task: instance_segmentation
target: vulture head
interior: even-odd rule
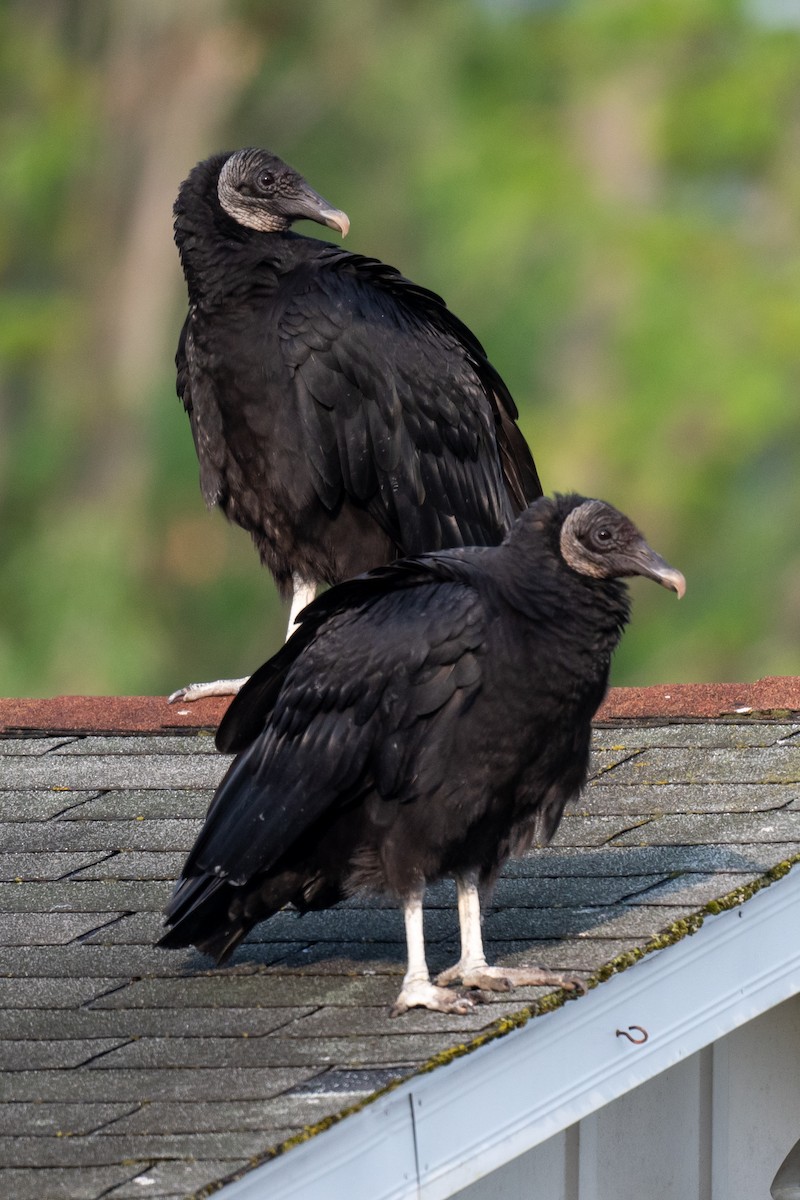
[[[295,220],[308,219],[338,230],[344,238],[349,230],[349,219],[345,213],[332,207],[327,201],[310,187],[300,174],[278,157],[263,149],[249,148],[234,152],[226,159],[219,174],[218,197],[223,210],[239,224],[263,232],[286,231]]]
[[[614,507],[600,500],[591,499],[581,501],[569,511],[561,526],[560,537],[561,554],[566,563],[578,573],[600,579],[609,579],[638,575],[646,577],[677,593],[679,598],[684,595],[686,584],[681,572],[672,567],[651,548],[635,525]]]

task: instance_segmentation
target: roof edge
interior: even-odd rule
[[[221,697],[171,705],[161,696],[59,696],[46,698],[0,698],[0,733],[8,735],[73,734],[167,734],[215,731],[230,702],[228,697]],[[771,676],[749,683],[699,683],[611,688],[597,716],[597,721],[642,720],[674,721],[726,717],[762,717],[800,713],[800,676]]]
[[[264,1200],[279,1193],[284,1200],[324,1194],[332,1200],[443,1200],[782,1001],[800,991],[800,951],[789,949],[800,911],[800,874],[786,864],[752,896],[730,894],[720,912],[708,911],[701,927],[691,929],[665,954],[649,954],[638,970],[618,973],[584,997],[450,1062],[445,1071],[416,1074],[321,1135],[225,1184],[215,1195],[228,1200]],[[648,1031],[645,1042],[621,1039],[616,1031],[635,1027]],[[746,979],[741,975],[742,960],[749,963]]]
[[[559,988],[511,1014],[499,1019],[478,1034],[427,1060],[405,1077],[399,1077],[381,1089],[350,1104],[270,1149],[246,1168],[222,1180],[215,1181],[193,1193],[189,1200],[201,1200],[224,1191],[227,1186],[247,1176],[254,1168],[271,1162],[329,1129],[348,1117],[383,1099],[406,1084],[413,1085],[414,1081],[524,1027],[533,1019],[555,1011],[572,1001],[580,1000],[580,993]],[[696,934],[708,918],[739,907],[785,876],[800,863],[800,855],[794,855],[766,871],[750,883],[736,888],[703,906],[662,930],[643,945],[618,955],[593,972],[585,981],[589,991],[607,982],[649,956]]]

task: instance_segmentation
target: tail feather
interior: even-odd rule
[[[238,905],[231,907],[232,889],[226,880],[216,877],[200,876],[181,880],[165,911],[165,923],[172,927],[158,940],[157,945],[164,948],[182,948],[194,945],[197,949],[214,957],[219,964],[226,960],[250,928],[243,921],[241,911],[237,912]]]
[[[273,915],[293,899],[303,883],[295,871],[283,871],[275,875],[238,886],[221,877],[210,875],[202,875],[181,879],[165,911],[165,924],[171,926],[155,945],[170,949],[193,946],[222,963],[227,960],[241,941],[257,923]]]
[[[160,938],[156,944],[158,947],[172,949],[183,948],[193,945],[201,952],[214,958],[218,965],[227,960],[248,931],[239,924],[235,928],[227,927],[216,931],[210,936],[203,937],[200,933],[185,930],[179,927],[170,930]]]

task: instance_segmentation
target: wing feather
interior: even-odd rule
[[[274,866],[315,823],[362,797],[374,802],[414,798],[416,777],[433,744],[441,771],[447,771],[451,741],[460,714],[481,688],[480,654],[485,635],[484,607],[476,589],[458,578],[436,578],[435,569],[448,570],[447,555],[406,565],[405,573],[385,569],[379,582],[366,575],[364,594],[355,604],[338,603],[334,594],[342,590],[358,597],[359,588],[347,583],[325,595],[308,609],[304,624],[276,657],[256,674],[231,707],[258,708],[245,722],[254,738],[234,760],[218,790],[173,899],[170,920],[189,894],[185,881],[198,875],[239,885]]]
[[[508,529],[516,511],[541,493],[531,455],[515,424],[514,403],[474,336],[448,311],[439,297],[410,283],[392,269],[360,256],[333,253],[303,274],[279,321],[279,341],[293,384],[319,498],[329,510],[345,496],[366,508],[405,554],[463,544],[496,544]]]
[[[193,387],[191,381],[193,376],[192,365],[195,353],[191,326],[192,314],[191,309],[181,329],[175,360],[177,373],[176,378],[176,391],[189,417],[190,425],[200,468],[200,482],[202,495],[209,509],[218,503],[223,495],[223,490],[220,454],[222,427],[220,413],[208,382],[196,379]]]

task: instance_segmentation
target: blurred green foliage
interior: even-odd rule
[[[684,602],[635,583],[635,620],[614,668],[617,684],[739,679],[800,672],[800,410],[796,400],[800,378],[800,9],[764,0],[534,1],[298,0],[136,0],[0,1],[0,354],[3,363],[0,411],[0,689],[5,694],[164,692],[190,680],[248,672],[281,642],[285,616],[246,536],[203,508],[188,423],[174,394],[173,356],[185,298],[171,235],[171,204],[180,181],[197,159],[226,146],[267,144],[352,218],[351,248],[381,257],[439,293],[477,333],[514,393],[546,488],[601,495],[627,511],[689,580]]]

